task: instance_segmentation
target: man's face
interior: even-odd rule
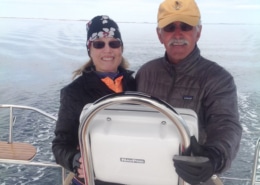
[[[170,24],[161,29],[157,27],[157,32],[159,39],[162,44],[164,44],[167,54],[168,57],[171,63],[177,63],[179,62],[190,54],[193,50],[196,44],[200,37],[201,30],[201,26],[191,26],[185,23],[181,22],[174,22]]]

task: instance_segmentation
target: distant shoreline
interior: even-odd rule
[[[86,22],[90,20],[84,19],[86,20],[82,19],[60,19],[44,18],[35,18],[19,17],[0,17],[0,19],[24,19],[39,20],[48,20],[46,21],[51,20],[66,21],[82,21]],[[116,21],[119,23],[134,23],[149,24],[157,24],[154,22],[142,22],[126,21]]]
[[[0,17],[0,19],[21,19],[38,20],[44,20],[49,21],[53,20],[62,21],[82,21],[87,22],[90,20],[84,19],[58,19],[52,18],[54,19],[50,18],[36,18],[20,17]],[[252,23],[224,23],[218,22],[220,23],[202,23],[205,25],[220,25],[218,24],[225,25],[260,25],[259,23],[254,23],[256,24]],[[143,22],[127,21],[116,21],[119,23],[126,23],[143,24],[158,24],[155,22]]]

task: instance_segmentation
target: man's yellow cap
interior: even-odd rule
[[[200,20],[200,12],[198,7],[195,1],[193,0],[165,0],[160,4],[157,17],[158,19],[158,28],[162,28],[171,23],[177,21],[183,22],[193,26],[199,25],[198,24]]]

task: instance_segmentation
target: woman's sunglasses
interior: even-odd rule
[[[181,31],[188,32],[186,31],[191,31],[193,28],[194,27],[190,25],[185,23],[180,23],[179,27]],[[164,31],[167,32],[174,32],[178,27],[178,26],[172,23],[168,25],[163,28]]]
[[[108,44],[110,48],[115,48],[113,49],[121,47],[122,44],[121,41],[117,40],[115,41],[109,41]],[[93,42],[93,47],[97,49],[101,49],[105,47],[106,43],[103,41],[93,41],[92,44]]]

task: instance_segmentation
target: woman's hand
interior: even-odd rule
[[[77,170],[77,174],[79,178],[85,178],[83,168],[83,160],[81,156],[78,161],[80,164]]]

